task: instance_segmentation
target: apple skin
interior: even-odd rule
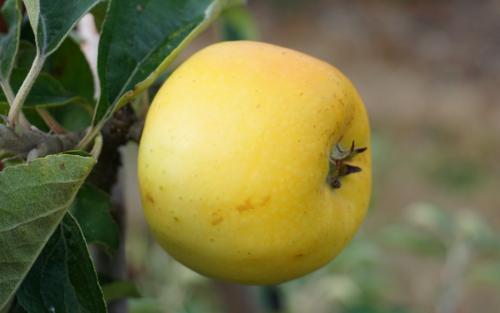
[[[331,261],[351,239],[364,219],[370,197],[371,185],[370,128],[364,105],[352,84],[340,71],[325,62],[296,51],[261,42],[237,41],[214,44],[200,51],[183,63],[166,81],[154,99],[147,117],[139,151],[138,170],[141,195],[146,218],[158,242],[175,259],[197,272],[216,279],[246,284],[276,284],[310,273]],[[367,147],[367,151],[356,156],[348,163],[362,168],[361,172],[342,177],[340,189],[333,189],[326,181],[329,167],[328,156],[337,143],[347,150],[353,141],[357,147]]]

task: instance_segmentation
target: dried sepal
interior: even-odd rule
[[[333,189],[337,189],[341,187],[341,183],[340,179],[345,176],[363,171],[360,167],[345,163],[350,160],[357,155],[366,151],[368,147],[362,147],[356,148],[354,140],[348,150],[343,150],[339,144],[336,144],[329,156],[329,172],[327,178],[327,182]]]

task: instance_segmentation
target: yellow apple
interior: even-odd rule
[[[364,219],[371,192],[370,133],[367,115],[359,95],[349,80],[333,66],[300,52],[260,42],[238,41],[215,44],[201,50],[179,67],[164,84],[156,96],[148,113],[140,147],[138,164],[140,187],[146,218],[157,240],[171,256],[195,271],[217,279],[248,284],[275,284],[304,275],[321,267],[333,259],[351,239]]]

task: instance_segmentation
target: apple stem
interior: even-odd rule
[[[340,179],[341,177],[360,172],[363,170],[361,168],[353,165],[347,164],[346,161],[348,161],[358,154],[362,153],[367,150],[367,147],[355,148],[355,142],[353,141],[349,150],[343,150],[340,145],[341,144],[336,144],[334,148],[329,156],[329,170],[326,181],[334,189],[338,189],[341,187],[341,183]]]

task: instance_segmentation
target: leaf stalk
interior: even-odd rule
[[[45,61],[45,57],[37,53],[30,69],[26,77],[16,95],[13,101],[9,111],[8,117],[8,121],[9,125],[14,126],[18,122],[20,113],[23,105],[33,85],[41,71],[43,67]]]

